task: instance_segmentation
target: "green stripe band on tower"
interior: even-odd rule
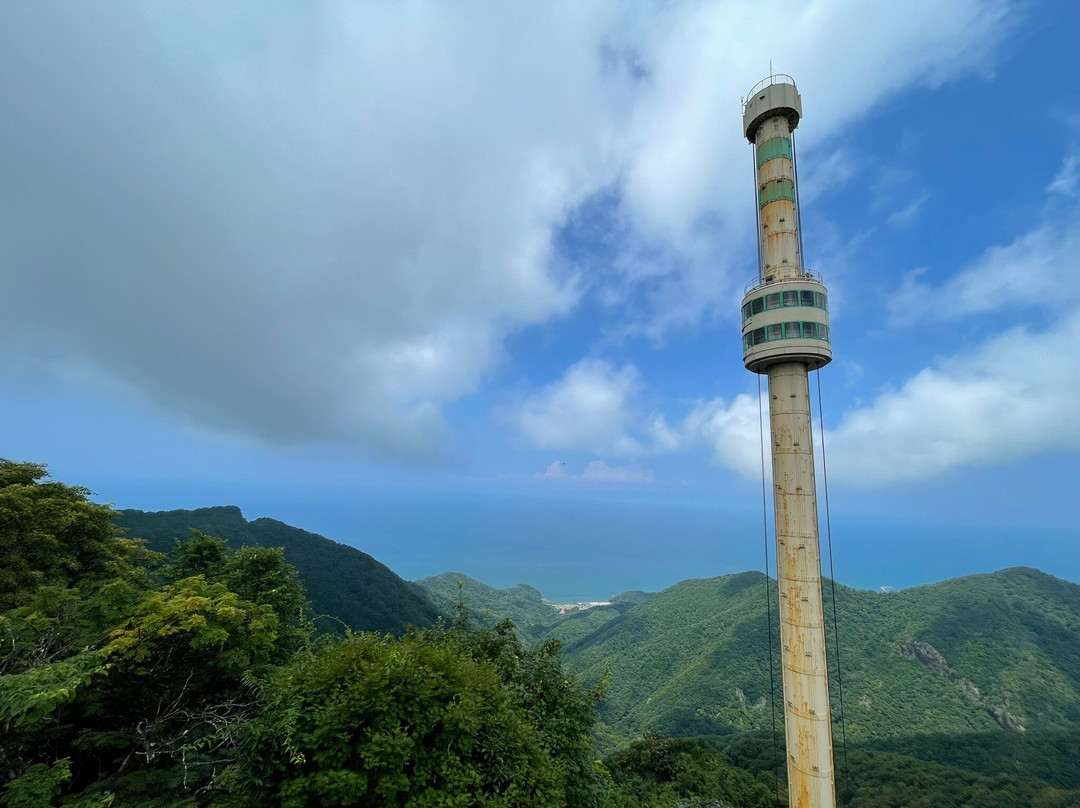
[[[794,202],[795,198],[793,181],[789,179],[780,179],[767,182],[764,186],[759,189],[759,208],[763,208],[770,203],[782,200]]]
[[[765,141],[758,146],[757,151],[757,167],[759,168],[765,163],[773,159],[783,157],[791,161],[793,156],[791,139],[784,137],[776,137]]]

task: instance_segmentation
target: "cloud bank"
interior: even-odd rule
[[[1014,327],[994,334],[976,346],[935,361],[894,388],[881,391],[869,405],[844,412],[839,425],[825,434],[831,479],[851,487],[869,487],[930,478],[964,467],[1010,462],[1038,454],[1080,451],[1080,420],[1073,415],[1080,396],[1080,364],[1071,357],[1080,343],[1080,296],[1075,257],[1080,247],[1080,215],[1074,182],[1060,179],[1075,170],[1071,154],[1051,186],[1042,222],[1007,245],[990,247],[981,257],[939,286],[926,285],[915,276],[906,277],[899,295],[908,314],[893,325],[898,328],[945,319],[973,318],[1025,305],[1040,305],[1051,322],[1040,328]],[[608,363],[594,360],[578,365],[533,400],[533,414],[543,413],[557,423],[593,424],[596,431],[563,433],[559,448],[598,452],[630,446],[636,455],[680,452],[704,445],[716,463],[753,479],[762,473],[758,397],[745,394],[700,403],[671,426],[663,415],[643,413],[636,402],[645,385],[632,365],[617,373]],[[767,427],[768,401],[764,395],[760,404]]]
[[[641,281],[632,260],[595,279],[552,259],[552,236],[572,211],[603,190],[617,188],[622,220],[634,238],[660,244],[671,260],[651,274],[647,305],[633,326],[659,333],[676,324],[695,323],[738,283],[727,267],[749,234],[745,148],[731,124],[735,102],[765,70],[764,49],[791,54],[788,69],[815,92],[814,123],[805,133],[811,147],[898,92],[992,69],[995,48],[1008,29],[1010,3],[911,3],[879,6],[836,0],[815,3],[579,4],[312,4],[297,10],[257,3],[112,4],[107,8],[45,2],[6,7],[0,31],[0,146],[5,172],[0,188],[0,349],[33,368],[68,369],[206,427],[274,443],[333,442],[394,458],[425,458],[447,431],[442,407],[478,390],[499,368],[507,336],[572,312],[587,288],[614,294]],[[541,427],[542,408],[529,423],[552,447],[564,438]],[[610,436],[594,436],[597,445],[628,453]]]

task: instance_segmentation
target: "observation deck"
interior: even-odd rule
[[[802,116],[801,97],[791,76],[786,74],[773,74],[759,82],[751,90],[743,102],[743,132],[751,144],[755,143],[755,139],[759,126],[766,120],[773,117],[782,116],[787,119],[790,130],[795,130]]]

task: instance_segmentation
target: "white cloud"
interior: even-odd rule
[[[443,432],[440,405],[473,391],[500,360],[506,334],[570,310],[579,295],[576,279],[550,270],[551,230],[579,199],[614,176],[605,152],[630,76],[598,70],[597,46],[612,23],[612,9],[565,6],[559,14],[491,6],[315,4],[298,13],[260,4],[117,7],[110,13],[42,3],[11,10],[0,33],[0,100],[15,126],[0,129],[0,144],[9,170],[0,202],[4,288],[0,300],[3,350],[45,360],[80,361],[108,380],[118,380],[156,404],[210,426],[278,441],[334,441],[396,455],[424,454]]]
[[[943,359],[913,375],[898,388],[882,392],[868,405],[845,413],[838,427],[826,434],[831,477],[856,488],[934,477],[963,467],[1008,462],[1045,452],[1080,452],[1080,420],[1073,415],[1080,397],[1080,365],[1071,358],[1080,342],[1080,316],[1074,312],[1080,293],[1075,274],[1075,256],[1080,248],[1080,217],[1075,209],[1060,210],[1050,206],[1045,223],[1004,247],[994,247],[942,287],[931,287],[909,278],[904,291],[914,311],[926,314],[931,308],[920,300],[952,300],[955,311],[947,316],[997,311],[1024,302],[1034,302],[1052,291],[1067,313],[1041,331],[1017,327],[996,335],[977,347]],[[698,444],[709,447],[716,462],[752,479],[762,472],[757,396],[742,394],[731,400],[717,399],[697,406],[675,427],[660,416],[633,416],[632,402],[620,401],[620,429],[640,436],[639,445],[653,452],[680,452]],[[768,430],[767,401],[761,403]]]
[[[552,480],[591,484],[643,484],[652,483],[654,479],[652,472],[631,466],[610,466],[603,461],[595,460],[587,465],[580,475],[570,475],[563,461],[555,461],[542,473],[537,473],[534,477],[540,480]]]
[[[733,267],[749,228],[747,147],[739,137],[737,100],[767,69],[762,52],[784,53],[806,96],[805,143],[812,148],[895,93],[988,69],[1008,21],[1007,2],[868,4],[855,0],[825,0],[816,3],[578,4],[311,4],[298,13],[259,3],[116,6],[108,15],[88,6],[25,4],[7,13],[0,35],[0,104],[17,126],[0,127],[0,147],[9,170],[0,199],[0,260],[4,265],[0,349],[52,367],[80,365],[162,408],[207,426],[278,442],[330,441],[395,456],[423,456],[443,434],[442,405],[474,392],[499,365],[507,335],[572,311],[583,289],[581,280],[552,266],[551,234],[571,211],[599,190],[618,186],[632,237],[670,258],[645,274],[654,293],[644,319],[657,335],[672,324],[693,322],[735,287]],[[608,435],[597,443],[624,455],[636,449]],[[627,265],[610,284],[636,284],[642,276]]]
[[[653,479],[653,472],[646,470],[641,470],[630,466],[612,467],[601,461],[597,460],[591,462],[582,473],[579,479],[584,482],[611,483],[624,484],[651,483]]]
[[[972,351],[955,355],[910,377],[900,388],[881,393],[870,405],[845,413],[838,428],[826,432],[830,479],[854,487],[874,487],[902,481],[930,478],[962,467],[1011,462],[1043,452],[1080,452],[1080,420],[1073,414],[1080,399],[1080,364],[1069,358],[1080,343],[1080,316],[1074,315],[1046,331],[1034,332],[1019,328],[1002,333]],[[761,474],[758,414],[754,397],[742,394],[729,403],[718,399],[695,409],[682,425],[683,447],[696,440],[711,448],[715,461],[752,480]],[[769,428],[767,402],[763,402],[766,432]],[[772,472],[766,455],[766,475]]]
[[[538,472],[533,476],[537,479],[550,480],[566,480],[570,479],[570,475],[566,467],[565,461],[553,461],[543,473]]]
[[[673,5],[664,19],[645,21],[652,30],[639,47],[650,70],[648,86],[634,112],[631,139],[637,146],[624,175],[625,206],[636,228],[679,245],[682,261],[672,264],[666,283],[650,282],[652,307],[642,328],[655,338],[671,327],[696,323],[702,314],[728,306],[736,288],[752,273],[742,248],[744,235],[751,230],[752,206],[747,205],[751,160],[749,148],[733,118],[732,107],[768,69],[765,54],[784,54],[784,62],[775,69],[795,75],[804,96],[805,118],[798,132],[801,157],[822,145],[885,100],[912,86],[935,87],[969,73],[992,71],[995,48],[1010,27],[1010,2],[940,4],[929,0],[888,4],[829,0],[812,3],[708,3]]]
[[[862,168],[861,161],[851,150],[845,147],[839,147],[829,154],[817,153],[809,169],[801,167],[799,194],[801,205],[808,205],[827,192],[843,186]]]
[[[1080,420],[1072,414],[1080,397],[1080,365],[1071,358],[1080,340],[1080,316],[1074,313],[1080,298],[1080,274],[1076,271],[1080,240],[1080,211],[1071,200],[1063,205],[1055,197],[1064,183],[1054,180],[1042,224],[1005,246],[992,247],[978,260],[938,287],[922,282],[922,272],[911,273],[891,300],[894,323],[908,323],[929,319],[947,319],[1016,309],[1019,305],[1037,305],[1053,322],[1041,332],[1017,327],[996,335],[976,348],[945,359],[911,377],[898,389],[884,392],[869,406],[846,413],[839,427],[827,437],[832,474],[854,485],[879,485],[901,480],[932,477],[959,467],[1009,461],[1045,452],[1080,450]],[[1071,170],[1072,155],[1066,159],[1058,180]]]
[[[1080,316],[1074,315],[1043,333],[1016,329],[997,336],[974,351],[956,356],[918,373],[897,390],[884,393],[868,407],[846,413],[839,427],[827,435],[830,475],[851,485],[868,486],[935,476],[962,466],[1006,462],[1043,452],[1080,451],[1080,420],[1075,417],[1076,403],[1080,398],[1080,364],[1070,359],[1080,341]]]
[[[943,284],[931,285],[922,280],[925,270],[908,273],[899,289],[890,298],[889,306],[892,323],[900,325],[931,319],[945,320],[1015,308],[1021,305],[1037,305],[1053,309],[1076,299],[1080,286],[1080,274],[1076,270],[1076,257],[1080,248],[1080,227],[1056,223],[1042,225],[1005,246],[991,248],[974,264],[962,270]]]
[[[1058,173],[1047,187],[1049,193],[1067,196],[1077,196],[1080,191],[1080,151],[1072,151],[1065,159],[1061,168]]]
[[[687,416],[682,425],[682,432],[685,443],[702,442],[710,448],[715,462],[732,469],[745,477],[759,477],[762,469],[761,436],[763,427],[767,437],[769,426],[769,415],[766,394],[761,396],[759,417],[759,401],[756,395],[740,394],[728,403],[722,399],[715,399],[696,408]],[[766,442],[766,474],[771,476],[771,466]]]
[[[886,219],[887,224],[900,228],[908,226],[912,224],[924,205],[930,198],[930,192],[925,192],[903,207],[888,215]]]
[[[631,365],[618,370],[608,363],[597,360],[584,360],[570,368],[562,378],[546,387],[511,414],[511,421],[537,447],[620,456],[635,456],[678,453],[702,444],[709,446],[715,462],[747,476],[758,476],[761,466],[758,402],[756,396],[741,394],[729,401],[719,398],[697,405],[678,423],[670,425],[663,414],[642,412],[635,401],[643,389],[638,372]],[[596,479],[605,474],[621,473],[638,474],[637,470],[611,469],[595,460],[579,478],[571,475],[562,461],[556,461],[535,477],[546,479]],[[762,395],[762,409],[766,431],[768,427],[767,396]]]
[[[941,284],[935,285],[924,281],[927,270],[923,268],[908,273],[889,300],[890,320],[895,325],[908,325],[927,320],[952,320],[974,315],[1015,309],[1020,306],[1034,306],[1051,313],[1075,306],[1080,299],[1080,274],[1077,270],[1077,256],[1080,252],[1080,207],[1072,200],[1054,198],[1075,155],[1069,155],[1057,179],[1047,190],[1051,193],[1040,225],[1006,245],[991,247],[977,260]]]
[[[510,414],[510,421],[538,448],[558,448],[620,456],[639,454],[643,449],[642,444],[628,433],[637,420],[629,407],[630,400],[640,388],[637,369],[630,364],[618,369],[607,362],[594,359],[585,359],[568,368],[563,376],[526,400]]]

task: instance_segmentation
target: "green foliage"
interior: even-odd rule
[[[1014,569],[885,594],[836,586],[848,737],[855,742],[933,732],[982,733],[1064,727],[1080,723],[1080,587],[1030,569]],[[566,647],[571,665],[587,680],[597,681],[610,670],[607,702],[602,707],[603,720],[625,738],[651,730],[682,736],[717,736],[770,727],[769,658],[764,576],[756,572],[720,578],[686,581],[652,597]],[[775,699],[779,701],[780,675],[774,646]],[[833,667],[832,693],[839,692]],[[835,644],[829,624],[829,650]]]
[[[940,754],[938,760],[919,759],[911,755],[854,748],[849,751],[847,769],[838,757],[836,786],[840,805],[855,808],[882,806],[886,808],[936,808],[940,806],[960,808],[1027,808],[1032,805],[1047,808],[1077,808],[1080,804],[1080,779],[1076,779],[1075,744],[1055,749],[1058,744],[1075,740],[1077,730],[1071,730],[1064,738],[1061,732],[1032,733],[1032,737],[1002,733],[974,736],[938,736],[937,741],[920,736],[876,743]],[[720,741],[720,749],[738,766],[770,781],[777,762],[768,737],[749,734]],[[1009,754],[1020,751],[1020,764],[1006,760]],[[778,772],[782,784],[785,777],[782,769]]]
[[[636,592],[624,593],[619,602],[610,606],[570,611],[560,615],[554,605],[544,600],[540,591],[523,583],[507,589],[499,589],[486,585],[460,573],[445,573],[414,582],[433,600],[443,618],[452,619],[459,604],[466,606],[471,619],[479,626],[492,627],[503,620],[512,620],[520,637],[528,643],[537,643],[556,638],[565,645],[578,641],[598,628],[649,597],[647,593]]]
[[[655,593],[638,590],[629,590],[611,597],[612,604],[632,607],[644,602],[653,596]]]
[[[568,612],[560,617],[555,623],[546,627],[540,638],[544,639],[558,639],[564,647],[573,645],[596,631],[604,625],[616,619],[630,607],[625,606],[613,605],[593,607],[585,610],[576,610]]]
[[[312,627],[307,618],[307,600],[296,569],[286,563],[282,548],[244,547],[232,552],[224,540],[192,530],[190,540],[176,542],[172,563],[166,571],[173,580],[194,576],[222,585],[243,600],[270,608],[278,620],[275,662],[282,662],[309,639]]]
[[[1010,775],[981,775],[958,768],[891,754],[856,751],[851,756],[851,782],[843,791],[842,804],[851,808],[1034,808],[1075,808],[1080,805],[1080,790],[1065,791],[1038,780]]]
[[[271,520],[245,521],[236,508],[130,516],[170,558],[117,535],[109,508],[88,502],[86,490],[50,481],[40,466],[0,461],[0,549],[10,561],[0,575],[0,806],[179,808],[252,805],[547,806],[623,808],[753,807],[772,804],[775,775],[783,784],[783,759],[771,747],[764,576],[754,573],[680,584],[651,598],[632,592],[612,605],[558,617],[531,586],[501,590],[453,581],[453,596],[479,615],[480,628],[469,628],[463,608],[452,625],[393,636],[346,633],[345,638],[321,637],[313,645],[301,577],[287,561],[296,557],[322,589],[323,602],[397,629],[429,607],[419,592],[361,553]],[[885,595],[838,588],[851,769],[837,784],[844,806],[1080,807],[1076,750],[1080,738],[1080,587],[1031,570],[1016,569]],[[705,737],[696,741],[649,734],[597,763],[594,743],[610,749],[644,728]],[[596,726],[600,687],[582,688],[567,670],[558,637],[568,641],[568,659],[587,681],[608,682],[602,725]],[[494,618],[502,610],[532,620],[522,632]],[[352,572],[363,597],[348,593]]]
[[[172,554],[172,577],[179,579],[199,575],[209,579],[220,571],[229,555],[227,542],[223,539],[208,535],[192,527],[188,540],[176,539]]]
[[[545,634],[547,630],[559,617],[556,607],[544,600],[540,592],[533,587],[523,584],[507,589],[498,589],[484,584],[460,573],[445,573],[417,581],[416,585],[423,590],[436,606],[442,616],[447,619],[452,619],[456,613],[458,604],[463,603],[468,609],[470,617],[480,626],[492,627],[503,620],[511,620],[515,625],[520,635],[527,640],[536,640]]]
[[[47,480],[44,466],[0,459],[0,556],[0,612],[22,605],[41,586],[69,587],[77,581],[99,580],[114,572],[112,565],[135,551],[118,538],[110,525],[111,509],[88,501],[86,489]]]
[[[1080,725],[1065,729],[1012,733],[997,732],[961,735],[935,733],[876,740],[867,745],[870,750],[886,752],[964,769],[971,772],[987,775],[1006,774],[1042,780],[1051,785],[1065,789],[1080,789],[1080,756],[1076,752],[1080,747]]]
[[[71,779],[70,759],[62,758],[51,765],[43,764],[32,764],[17,778],[6,783],[3,794],[3,804],[12,808],[37,808],[53,804],[53,798],[59,796],[64,785]]]
[[[249,731],[236,790],[246,804],[293,806],[375,805],[386,806],[596,806],[604,793],[603,780],[587,756],[595,696],[581,691],[561,670],[555,645],[528,652],[520,646],[510,626],[491,631],[435,630],[411,634],[399,640],[371,635],[352,635],[299,658],[273,675],[262,686],[262,712]]]
[[[619,808],[658,808],[662,806],[680,806],[687,808],[714,806],[737,806],[741,808],[774,808],[775,796],[770,787],[746,771],[738,769],[720,753],[698,741],[672,738],[650,733],[604,760],[615,786],[608,805]]]
[[[5,579],[8,608],[0,614],[0,774],[5,784],[0,805],[206,804],[227,762],[236,732],[255,703],[246,678],[269,670],[303,645],[308,630],[301,622],[304,596],[293,569],[284,563],[281,551],[256,548],[233,553],[212,537],[198,536],[178,547],[172,563],[117,535],[108,508],[88,502],[86,490],[45,480],[43,468],[0,462],[0,499],[7,521],[0,520],[0,546],[12,548],[19,574]]]
[[[315,622],[322,631],[339,632],[343,624],[357,631],[378,631],[401,635],[410,625],[420,627],[433,625],[437,616],[436,610],[420,589],[404,581],[372,557],[353,548],[271,519],[245,520],[239,508],[227,506],[190,510],[151,512],[124,510],[114,516],[114,523],[130,535],[145,539],[150,547],[161,552],[170,552],[177,541],[188,539],[192,530],[223,539],[229,548],[282,548],[285,562],[297,570],[316,617]]]

